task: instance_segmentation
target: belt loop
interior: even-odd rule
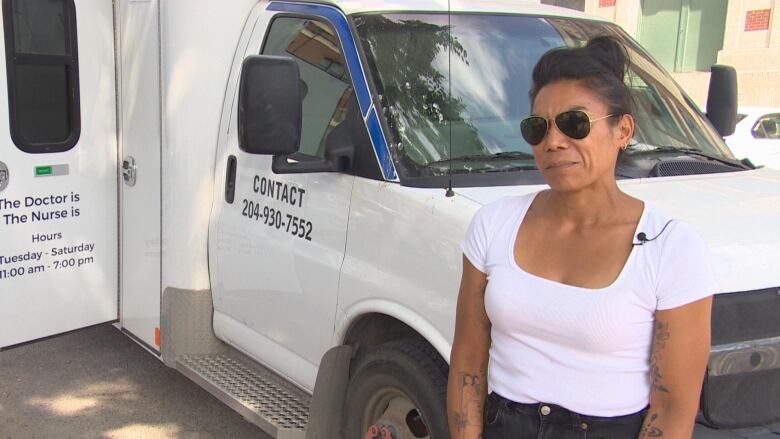
[[[569,411],[570,417],[570,419],[572,423],[572,429],[576,431],[581,429],[581,425],[582,425],[581,419],[579,413],[573,411]]]

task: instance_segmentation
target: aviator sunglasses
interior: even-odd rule
[[[587,137],[590,132],[592,123],[614,116],[616,114],[611,114],[591,120],[587,113],[581,110],[571,110],[560,113],[554,117],[555,124],[563,134],[573,139],[579,140]],[[534,146],[540,144],[550,129],[548,119],[540,116],[530,116],[523,119],[520,124],[522,136],[529,144]]]

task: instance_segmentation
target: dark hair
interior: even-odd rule
[[[632,114],[632,99],[630,91],[624,81],[630,61],[626,49],[616,38],[609,36],[600,36],[592,39],[583,47],[573,48],[565,47],[552,49],[543,55],[534,68],[532,75],[533,84],[529,93],[532,105],[540,90],[546,85],[561,80],[572,80],[579,81],[602,97],[610,112],[616,115]]]

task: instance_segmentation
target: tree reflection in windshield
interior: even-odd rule
[[[452,37],[451,52],[449,26],[446,22],[446,16],[439,18],[444,20],[444,24],[396,16],[392,18],[380,15],[371,15],[356,18],[359,26],[372,30],[362,33],[364,46],[371,52],[374,74],[378,76],[385,114],[403,152],[402,156],[419,164],[438,162],[452,156],[468,154],[490,153],[479,137],[477,129],[462,118],[465,106],[462,99],[450,94],[449,56],[456,57],[459,62],[469,65],[468,54],[456,36]],[[457,125],[458,143],[451,142],[451,131]]]
[[[391,130],[387,134],[396,145],[393,152],[400,174],[407,178],[437,176],[449,173],[475,173],[528,169],[534,162],[517,153],[531,153],[532,149],[520,136],[519,121],[530,113],[529,91],[532,69],[542,54],[555,47],[584,45],[592,37],[608,34],[614,35],[626,45],[631,61],[628,82],[635,103],[634,114],[636,122],[635,144],[652,146],[667,145],[697,149],[712,155],[732,157],[721,139],[666,72],[642,49],[614,24],[590,20],[515,15],[410,13],[406,14],[371,14],[353,17],[378,92],[381,96],[382,111]],[[451,157],[468,157],[468,160],[447,161]]]

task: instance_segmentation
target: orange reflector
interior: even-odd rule
[[[154,341],[156,346],[159,347],[161,346],[161,332],[159,327],[156,327],[155,330]]]

